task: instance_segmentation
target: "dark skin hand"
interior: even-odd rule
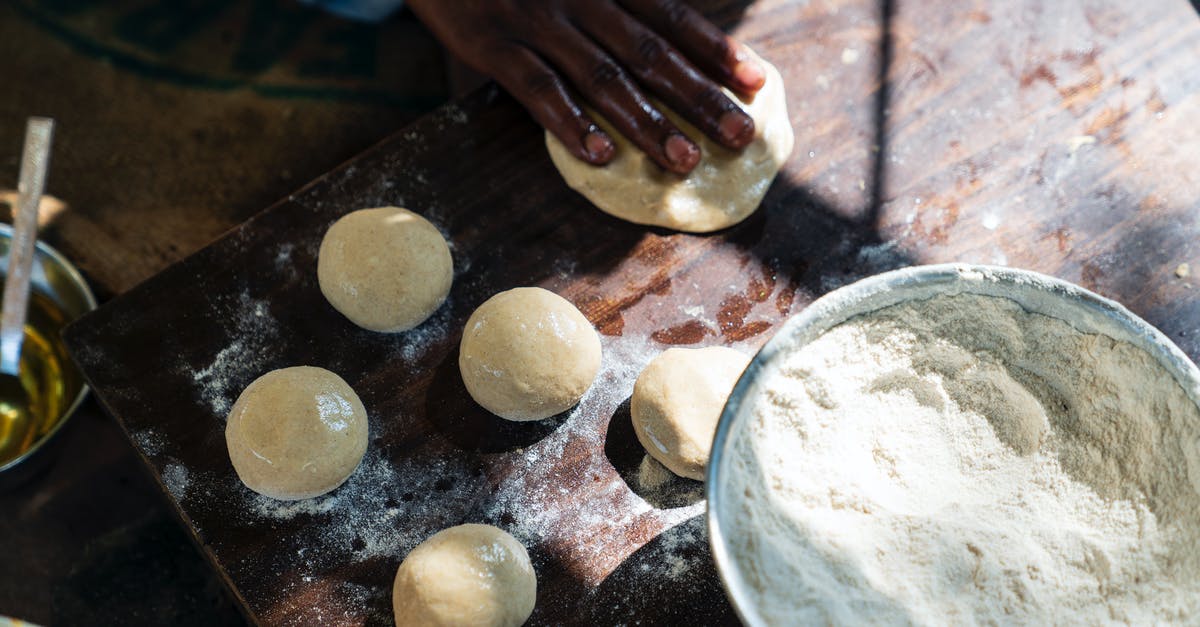
[[[612,140],[585,112],[580,104],[589,105],[663,168],[684,175],[700,161],[699,148],[651,102],[653,96],[722,146],[737,150],[747,146],[754,138],[754,122],[718,86],[723,85],[740,94],[751,95],[761,88],[766,74],[749,52],[681,0],[409,0],[408,6],[454,54],[479,71],[496,79],[578,158],[599,166],[612,160],[616,149]]]

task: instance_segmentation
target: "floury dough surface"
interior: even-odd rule
[[[510,534],[494,526],[478,524],[464,524],[440,531],[423,542],[407,555],[398,569],[393,586],[393,611],[396,625],[479,627],[517,627],[526,621],[534,609],[537,585],[535,573],[525,547]]]
[[[240,395],[230,411],[225,430],[227,447],[235,472],[247,487],[265,496],[285,500],[306,499],[324,494],[341,485],[358,466],[366,450],[368,438],[368,417],[358,396],[340,376],[321,368],[301,366],[273,370],[256,379]]]
[[[431,316],[447,297],[453,280],[453,263],[449,248],[442,234],[425,218],[409,210],[395,207],[355,210],[334,222],[323,237],[318,254],[318,280],[321,291],[332,306],[358,326],[377,332],[400,332],[414,328]]]
[[[725,493],[747,496],[727,503],[719,515],[758,617],[770,624],[1014,624],[1191,623],[1200,615],[1200,412],[1168,372],[1143,350],[1105,336],[1081,333],[1060,320],[1030,313],[1005,298],[961,295],[901,304],[850,320],[780,359],[764,376],[743,427],[733,433]]]
[[[466,389],[477,403],[497,416],[516,421],[539,420],[564,412],[577,404],[593,383],[601,365],[601,341],[593,326],[571,302],[543,288],[522,287],[501,292],[488,299],[475,310],[465,324],[459,352],[459,367]]]
[[[672,111],[659,107],[701,150],[701,161],[685,178],[663,170],[604,120],[593,113],[593,118],[613,139],[617,148],[615,157],[607,165],[596,167],[577,160],[550,132],[546,133],[546,144],[552,160],[567,184],[605,212],[631,222],[690,232],[710,232],[738,224],[756,210],[774,178],[792,152],[794,136],[787,110],[784,86],[778,69],[762,60],[767,77],[763,87],[750,101],[726,90],[726,94],[755,121],[755,139],[741,152],[732,151],[719,145]]]

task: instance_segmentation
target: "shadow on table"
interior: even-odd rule
[[[450,440],[461,449],[481,453],[495,453],[525,448],[542,440],[564,424],[570,412],[564,412],[544,420],[524,421],[514,421],[501,418],[488,411],[474,401],[467,390],[458,365],[458,351],[451,351],[435,371],[426,394],[425,416],[435,430]]]
[[[579,624],[615,624],[634,617],[643,625],[682,625],[690,623],[715,626],[740,624],[733,610],[726,600],[706,541],[707,533],[704,516],[699,514],[665,531],[641,547],[612,572],[587,599],[579,617]]]
[[[632,491],[656,509],[669,509],[688,506],[704,499],[704,486],[703,482],[677,476],[649,457],[637,437],[630,414],[630,402],[628,398],[619,406],[610,420],[605,438],[604,453],[621,478]],[[654,470],[644,471],[647,465]]]

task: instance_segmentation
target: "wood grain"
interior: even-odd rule
[[[528,544],[540,579],[533,624],[668,624],[690,617],[709,625],[735,622],[708,557],[698,505],[655,498],[637,485],[638,452],[624,401],[638,364],[666,346],[725,344],[751,352],[785,319],[820,295],[857,278],[904,265],[958,260],[1009,264],[1057,275],[1119,300],[1171,336],[1194,359],[1200,355],[1200,293],[1174,270],[1183,262],[1200,269],[1200,96],[1200,22],[1183,0],[1149,0],[1132,9],[1101,2],[896,2],[885,39],[878,5],[867,2],[764,2],[714,5],[713,13],[781,69],[787,85],[797,150],[755,216],[715,236],[692,236],[636,227],[602,215],[563,185],[546,156],[541,133],[509,98],[490,88],[437,112],[247,222],[220,240],[73,325],[67,339],[102,402],[120,421],[152,468],[175,495],[180,514],[255,621],[272,624],[388,622],[393,570],[414,542],[451,523],[482,520],[511,529]],[[338,372],[358,390],[372,418],[372,455],[363,477],[386,470],[373,501],[352,488],[326,512],[267,517],[233,475],[224,450],[221,410],[254,378],[271,368],[315,364]],[[454,363],[461,324],[477,304],[497,291],[520,285],[543,285],[575,302],[604,335],[605,367],[596,390],[570,415],[524,426],[490,417],[466,397]],[[329,308],[315,286],[315,250],[326,227],[347,210],[393,203],[422,212],[449,235],[456,261],[456,282],[447,305],[416,332],[392,336],[362,332]],[[395,542],[390,551],[374,552],[369,541],[379,531],[376,507],[394,511]]]

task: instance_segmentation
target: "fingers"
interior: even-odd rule
[[[766,81],[766,74],[758,60],[749,50],[726,35],[683,0],[620,0],[621,4],[656,31],[661,33],[689,58],[708,74],[736,91],[749,95],[757,92]]]
[[[609,162],[615,154],[615,145],[611,137],[595,124],[577,104],[557,73],[545,64],[539,57],[523,47],[513,46],[496,53],[497,67],[502,68],[495,77],[530,113],[540,124],[558,138],[569,151],[578,158],[594,165],[602,165]]]
[[[624,66],[651,92],[717,142],[731,149],[741,149],[754,139],[754,122],[709,78],[688,61],[672,46],[643,24],[618,7],[593,11],[581,26],[605,48],[613,53]]]
[[[545,33],[541,48],[549,61],[564,72],[579,92],[588,94],[589,102],[626,137],[664,169],[681,174],[689,173],[700,160],[699,148],[649,102],[626,72],[619,64],[586,36],[568,26]]]

